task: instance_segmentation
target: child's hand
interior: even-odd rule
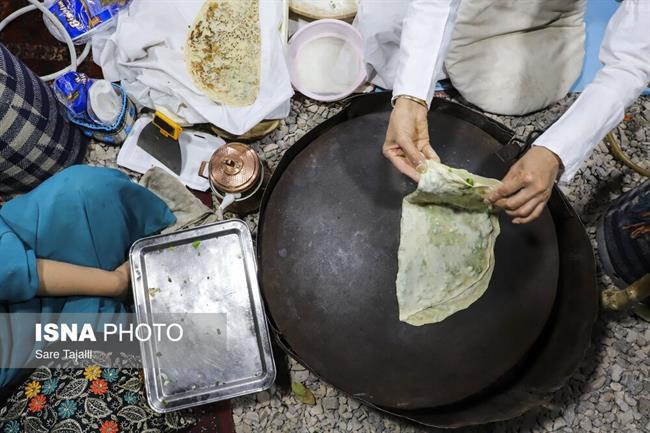
[[[121,298],[125,296],[128,292],[130,284],[130,268],[129,261],[127,261],[121,265],[112,272],[116,278],[116,291],[114,297]]]
[[[122,298],[126,299],[130,283],[130,269],[128,261],[112,271],[89,267],[80,266],[68,263],[45,259],[37,259],[37,270],[39,278],[39,288],[37,294],[41,296],[96,296]]]

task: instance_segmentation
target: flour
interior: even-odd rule
[[[295,57],[293,66],[296,74],[296,82],[306,90],[320,95],[348,93],[352,91],[359,78],[359,72],[362,68],[360,55],[354,47],[343,39],[335,36],[327,36],[314,39],[305,43]]]

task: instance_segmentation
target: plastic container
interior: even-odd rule
[[[361,34],[351,25],[342,21],[331,19],[324,19],[312,22],[299,29],[293,36],[289,42],[288,51],[289,66],[291,81],[295,89],[306,96],[319,101],[328,102],[339,100],[348,96],[366,81],[367,76],[363,54]],[[314,77],[307,77],[305,71],[305,64],[308,60],[311,67],[317,65],[315,73],[322,79],[329,80],[331,84],[330,88],[315,89],[308,81]],[[318,42],[327,38],[335,39],[342,45],[340,61],[331,59],[331,49]],[[346,72],[346,79],[340,80],[341,76],[340,72]],[[326,87],[321,84],[316,87]]]

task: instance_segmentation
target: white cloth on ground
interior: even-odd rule
[[[183,130],[179,138],[179,144],[181,152],[182,164],[180,176],[177,175],[146,151],[137,145],[141,133],[144,127],[151,123],[152,115],[143,115],[134,123],[132,131],[123,144],[117,157],[117,165],[143,174],[153,167],[158,167],[187,186],[195,190],[202,191],[208,190],[210,186],[209,180],[199,175],[200,166],[203,161],[209,161],[212,155],[225,141],[219,137],[199,131]]]
[[[284,17],[281,0],[266,0],[260,2],[260,19],[262,42],[260,91],[254,104],[248,107],[232,108],[215,103],[194,86],[186,68],[183,51],[188,31],[205,0],[185,0],[181,2],[164,2],[149,0],[137,0],[119,14],[115,32],[108,35],[99,35],[93,38],[93,57],[103,71],[104,77],[111,81],[120,81],[132,99],[149,108],[163,108],[180,117],[190,124],[211,123],[235,135],[241,135],[266,118],[282,118],[288,115],[293,92],[285,59],[282,37],[280,30]]]

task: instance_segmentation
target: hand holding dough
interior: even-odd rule
[[[439,322],[458,311],[466,308],[481,297],[488,287],[494,267],[494,245],[500,230],[498,217],[492,213],[493,209],[484,199],[489,190],[500,185],[500,181],[474,175],[464,170],[454,169],[433,161],[427,161],[427,168],[421,177],[417,190],[403,199],[400,246],[398,253],[398,273],[396,283],[400,320],[415,326]]]

